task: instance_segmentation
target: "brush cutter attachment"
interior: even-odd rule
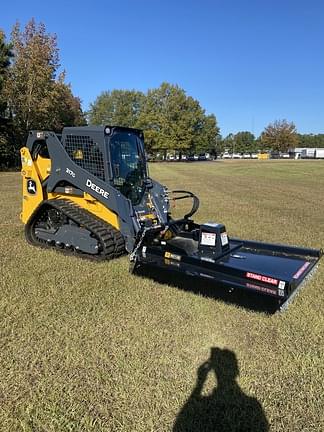
[[[277,299],[279,308],[284,309],[295,295],[305,279],[311,273],[322,254],[323,250],[318,250],[252,241],[247,241],[235,238],[229,238],[224,225],[216,223],[207,223],[199,226],[189,219],[183,219],[179,221],[174,221],[169,226],[150,236],[149,232],[144,236],[133,257],[133,268],[140,264],[170,269],[200,278],[206,278],[231,288],[239,288],[249,291],[253,291]]]

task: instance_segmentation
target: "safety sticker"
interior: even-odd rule
[[[284,289],[285,287],[285,281],[280,281],[278,287],[280,289]]]
[[[180,267],[180,263],[178,262],[176,262],[170,259],[165,258],[164,260],[164,264],[167,265],[178,267]]]
[[[211,246],[215,246],[216,244],[216,233],[201,232],[201,245]]]
[[[275,295],[277,294],[276,290],[266,287],[264,287],[257,285],[249,283],[246,283],[246,287],[252,289],[266,293]]]
[[[224,246],[228,244],[228,237],[226,232],[224,232],[220,234],[221,238],[221,242],[222,246]]]
[[[165,252],[165,258],[172,259],[177,261],[181,261],[181,256],[179,255],[174,254],[169,252]]]
[[[306,261],[300,269],[293,275],[293,279],[298,279],[304,272],[309,266],[311,263]]]
[[[278,285],[278,281],[277,279],[262,275],[249,272],[247,272],[246,275],[246,277],[252,279],[267,283],[273,285]]]

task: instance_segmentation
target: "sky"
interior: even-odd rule
[[[47,32],[57,34],[61,64],[67,73],[67,81],[71,83],[73,93],[81,98],[84,111],[88,109],[90,105],[102,91],[117,89],[134,89],[144,91],[157,87],[164,81],[179,85],[191,96],[198,100],[207,113],[215,114],[223,136],[240,131],[248,130],[257,135],[271,122],[277,119],[286,119],[295,123],[300,133],[324,133],[324,1],[316,0],[231,0],[90,0],[58,0],[51,2],[44,0],[12,0],[0,8],[0,26],[8,36],[17,19],[23,27],[32,16],[46,25]]]

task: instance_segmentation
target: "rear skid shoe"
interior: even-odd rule
[[[292,302],[296,296],[297,296],[300,291],[306,284],[312,278],[316,272],[318,268],[318,265],[315,265],[312,269],[306,276],[300,284],[286,300],[282,303],[280,303],[279,310],[281,312],[285,311]]]

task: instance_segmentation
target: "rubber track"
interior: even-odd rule
[[[34,245],[52,249],[56,249],[65,254],[96,260],[109,260],[120,256],[125,253],[125,249],[124,240],[122,234],[112,226],[98,218],[91,213],[72,202],[72,201],[64,199],[57,199],[53,200],[45,200],[42,204],[31,221],[26,226],[25,231],[28,242]],[[46,241],[38,239],[34,231],[34,225],[39,214],[41,213],[44,206],[49,206],[59,211],[79,225],[84,227],[92,233],[97,239],[101,245],[101,252],[97,255],[89,254],[85,253],[80,250],[76,251],[72,249],[63,248],[52,245],[48,245]]]

